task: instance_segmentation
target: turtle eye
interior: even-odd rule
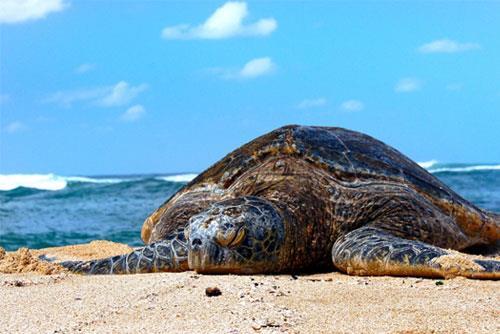
[[[220,230],[216,233],[215,239],[218,244],[224,247],[226,247],[232,242],[236,235],[236,229],[232,228],[225,230],[225,233]]]
[[[245,228],[241,227],[239,229],[233,228],[227,229],[225,233],[221,231],[218,231],[215,237],[215,241],[220,245],[224,247],[235,247],[239,245],[243,240],[246,234]]]
[[[246,231],[245,228],[241,227],[238,231],[237,234],[234,239],[230,242],[228,246],[231,247],[235,247],[241,244],[243,241],[246,235]]]

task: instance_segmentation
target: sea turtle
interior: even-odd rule
[[[206,170],[170,198],[145,220],[141,235],[146,246],[124,255],[86,262],[64,262],[64,266],[77,273],[110,274],[195,270],[200,273],[287,273],[336,269],[348,274],[441,277],[459,276],[494,279],[500,278],[500,261],[484,258],[473,260],[457,252],[478,245],[498,244],[500,237],[500,215],[482,210],[461,197],[428,172],[393,148],[367,135],[341,128],[291,125],[279,128],[240,147]]]

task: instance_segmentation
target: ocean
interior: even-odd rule
[[[197,175],[192,173],[157,175],[73,176],[61,176],[52,174],[28,175],[0,175],[0,246],[8,250],[14,250],[20,247],[39,248],[89,242],[96,239],[104,239],[128,244],[132,246],[142,245],[140,231],[145,218],[179,189]],[[433,161],[419,163],[425,168],[465,198],[485,209],[500,213],[500,165],[486,164],[447,164]]]

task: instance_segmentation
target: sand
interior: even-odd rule
[[[40,261],[28,248],[21,248],[15,252],[6,253],[3,248],[0,248],[0,273],[20,273],[33,272],[41,274],[57,274],[65,271],[64,268],[56,264]]]
[[[200,275],[193,272],[110,276],[81,276],[63,272],[51,275],[31,273],[0,274],[0,299],[2,314],[0,318],[0,332],[5,333],[206,333],[491,333],[500,333],[500,282],[472,280],[460,278],[446,280],[382,277],[353,277],[337,273],[293,276],[287,275],[262,276]],[[95,242],[91,244],[31,251],[32,258],[42,254],[57,259],[87,259],[118,254],[125,250],[129,250],[128,246],[106,242]],[[206,288],[218,288],[222,294],[209,298],[206,294]]]
[[[104,240],[93,241],[88,244],[73,245],[62,247],[54,247],[37,250],[30,250],[26,248],[21,248],[15,252],[6,253],[4,249],[0,247],[0,273],[21,273],[32,272],[42,274],[56,274],[66,272],[64,268],[56,264],[45,261],[39,259],[40,256],[50,261],[51,260],[63,261],[76,259],[81,260],[87,260],[107,257],[130,252],[133,249],[127,245],[112,242]]]

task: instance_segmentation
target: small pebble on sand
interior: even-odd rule
[[[220,296],[222,294],[221,290],[217,287],[207,287],[205,291],[206,295],[209,297],[213,297]]]

